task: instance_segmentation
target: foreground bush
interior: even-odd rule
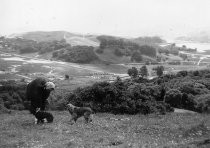
[[[92,86],[87,87],[83,88],[79,88],[72,93],[68,98],[67,100],[72,103],[78,106],[90,106],[94,111],[99,112],[110,112],[116,114],[134,114],[138,113],[147,114],[156,112],[163,113],[163,114],[168,111],[173,111],[173,109],[166,103],[158,101],[156,101],[155,97],[159,98],[161,94],[161,90],[159,86],[158,85],[154,86],[147,86],[147,85],[130,82],[124,82],[119,79],[112,83],[104,82],[96,83]]]
[[[24,102],[26,101],[25,97],[25,93],[26,85],[28,85],[24,82],[8,81],[1,81],[0,84],[1,84],[0,91],[0,99],[4,107],[8,108],[6,109],[23,110],[27,108]]]

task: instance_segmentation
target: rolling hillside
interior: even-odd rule
[[[50,54],[56,52],[60,55],[59,60],[68,61],[75,61],[67,55],[71,54],[69,48],[71,51],[74,46],[78,49],[83,48],[82,46],[87,46],[87,49],[89,45],[93,47],[94,51],[98,58],[94,59],[88,61],[97,61],[99,63],[117,64],[124,63],[152,61],[156,61],[156,53],[159,43],[166,42],[159,37],[149,37],[127,38],[105,35],[98,35],[86,34],[72,33],[65,31],[36,31],[34,32],[30,32],[19,34],[15,34],[11,35],[7,42],[11,45],[11,49],[16,49],[21,53],[31,53],[38,52],[40,55],[49,53]],[[76,51],[72,52],[77,56],[80,57],[87,51],[83,51]],[[48,56],[48,60],[52,57],[56,60],[57,56],[52,56]],[[76,60],[81,62],[81,59]],[[29,43],[33,41],[33,44]],[[66,47],[70,45],[72,47]],[[24,41],[25,44],[21,43]],[[77,48],[76,46],[81,46]],[[65,57],[65,59],[62,58]]]
[[[65,38],[66,42],[74,46],[80,45],[87,46],[91,46],[95,47],[99,46],[99,42],[91,40],[92,39],[85,36],[84,37],[78,36],[74,36],[72,37],[67,37]]]
[[[92,35],[84,35],[84,36],[81,34],[71,33],[64,31],[48,31],[50,32],[44,31],[36,31],[34,32],[29,32],[21,34],[16,34],[10,35],[10,38],[19,37],[24,39],[33,40],[39,42],[50,42],[55,40],[59,41],[63,39],[65,39],[67,42],[68,43],[74,46],[79,45],[94,46],[99,46],[99,42],[97,41],[96,36]]]

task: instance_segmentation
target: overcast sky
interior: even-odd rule
[[[106,34],[113,35],[134,37],[141,36],[149,36],[158,35],[164,37],[172,37],[184,35],[190,32],[206,30],[210,30],[210,0],[0,0],[0,34],[3,35],[22,32],[33,31],[44,31],[63,30],[71,32],[83,33]]]

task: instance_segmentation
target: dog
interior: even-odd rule
[[[85,121],[86,123],[91,122],[92,122],[92,114],[94,113],[90,107],[77,107],[73,105],[70,103],[69,103],[66,105],[67,109],[71,115],[71,119],[70,120],[71,124],[73,124],[72,120],[73,121],[76,123],[77,119],[83,116],[84,116]]]
[[[47,112],[41,111],[39,107],[36,111],[35,116],[35,124],[46,123],[47,122],[48,123],[52,123],[54,118],[52,114]]]

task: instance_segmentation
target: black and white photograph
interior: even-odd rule
[[[210,148],[210,0],[0,0],[0,148]]]

